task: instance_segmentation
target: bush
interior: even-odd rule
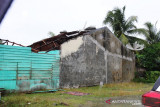
[[[160,65],[159,67],[160,63],[160,43],[156,43],[158,44],[153,44],[148,46],[140,52],[141,53],[136,54],[136,65],[139,67],[145,68],[147,71],[154,71],[152,70],[156,71],[156,70],[160,71]]]
[[[160,71],[146,71],[144,77],[141,77],[137,75],[140,73],[136,72],[135,75],[136,79],[135,77],[133,81],[138,82],[151,83],[155,83],[158,78],[160,75]]]

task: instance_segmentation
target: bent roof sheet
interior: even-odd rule
[[[32,47],[32,51],[36,52],[41,51],[47,51],[54,50],[58,50],[60,49],[60,45],[65,42],[71,39],[75,38],[84,34],[88,32],[89,31],[73,31],[71,32],[61,32],[59,35],[44,39],[40,41],[36,42],[29,46],[27,47]]]

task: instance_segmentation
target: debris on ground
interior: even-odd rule
[[[59,105],[64,106],[69,106],[69,104],[62,102],[58,104],[56,103],[55,102],[54,106],[61,106]]]
[[[67,94],[79,96],[88,95],[90,95],[90,93],[86,93],[78,92],[67,92]]]

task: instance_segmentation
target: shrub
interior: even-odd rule
[[[151,83],[155,83],[155,82],[158,78],[160,75],[160,71],[146,71],[144,77],[142,77],[138,76],[138,72],[135,73],[136,79],[135,77],[133,81],[138,82]]]
[[[141,53],[136,54],[136,65],[139,67],[145,68],[147,71],[151,71],[155,70],[153,71],[157,70],[160,71],[160,65],[159,67],[160,63],[160,43],[156,43],[158,44],[153,44],[148,46],[140,52]]]

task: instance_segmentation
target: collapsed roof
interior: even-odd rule
[[[24,45],[18,44],[18,43],[7,40],[3,39],[0,39],[0,44],[5,45],[13,45],[11,46],[15,45],[23,47],[26,47]]]
[[[66,42],[71,39],[75,38],[79,36],[85,35],[87,33],[92,30],[93,30],[97,29],[93,27],[89,27],[87,28],[83,31],[79,31],[65,32],[67,31],[60,32],[60,33],[59,35],[44,39],[40,41],[36,42],[31,45],[27,46],[30,47],[31,47],[33,52],[45,51],[49,52],[47,51],[56,50],[60,50],[60,45],[64,43],[65,42]]]

